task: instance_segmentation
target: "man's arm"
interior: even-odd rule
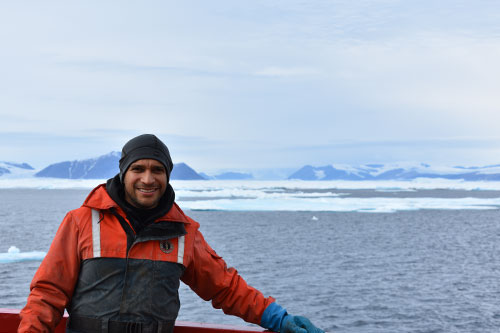
[[[192,258],[188,264],[186,270],[183,275],[182,280],[186,284],[203,299],[207,301],[211,300],[214,308],[221,308],[225,313],[237,316],[250,323],[260,324],[262,315],[267,306],[275,300],[270,297],[266,298],[260,291],[248,285],[244,279],[238,274],[237,270],[232,267],[228,268],[225,262],[205,241],[201,233],[197,230],[194,239]]]
[[[66,306],[70,300],[78,277],[80,266],[80,256],[78,250],[78,229],[76,223],[74,223],[71,213],[68,213],[61,224],[48,252],[37,271],[30,285],[30,292],[26,305],[20,313],[21,322],[17,332],[52,332],[59,322],[64,312]]]
[[[194,243],[193,257],[182,277],[183,281],[204,300],[211,300],[214,308],[222,308],[225,314],[236,315],[244,320],[278,332],[291,333],[319,333],[324,332],[315,327],[307,318],[289,315],[286,310],[276,303],[273,297],[264,297],[261,292],[247,284],[234,268],[228,268],[225,262],[205,241],[201,233],[197,230]]]

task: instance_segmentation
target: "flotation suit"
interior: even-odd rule
[[[136,234],[122,209],[112,200],[102,183],[91,192],[81,207],[68,213],[61,224],[47,254],[33,278],[27,304],[21,312],[21,322],[18,332],[52,332],[67,308],[69,331],[102,331],[117,332],[125,329],[136,332],[171,332],[180,307],[178,295],[179,281],[183,281],[204,300],[211,300],[214,308],[222,308],[225,313],[238,316],[248,322],[259,324],[264,310],[275,299],[267,297],[244,281],[234,268],[228,268],[225,262],[206,242],[199,230],[199,224],[184,214],[177,204],[173,205],[169,212]]]

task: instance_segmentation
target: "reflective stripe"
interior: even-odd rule
[[[184,250],[185,240],[185,236],[182,236],[178,237],[178,258],[177,262],[180,264],[183,264],[184,258]]]
[[[91,210],[92,214],[92,228],[93,250],[93,254],[94,258],[96,258],[101,257],[100,230],[100,226],[99,219],[100,221],[99,211],[93,209]]]

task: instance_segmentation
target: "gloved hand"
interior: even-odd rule
[[[293,316],[287,314],[283,319],[282,324],[280,330],[281,333],[324,333],[324,331],[314,326],[311,321],[304,317],[300,316]]]
[[[285,309],[273,301],[265,310],[262,316],[261,322],[261,326],[272,331],[284,333],[325,333],[324,331],[314,326],[307,318],[300,316],[293,316],[288,314]]]

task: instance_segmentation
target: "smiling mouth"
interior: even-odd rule
[[[143,193],[153,193],[159,189],[157,188],[148,189],[138,188],[138,192],[139,191]]]

